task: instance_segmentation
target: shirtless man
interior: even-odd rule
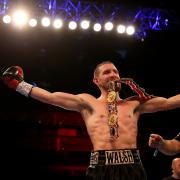
[[[137,123],[140,115],[144,113],[150,113],[177,108],[180,107],[180,94],[167,99],[162,97],[156,97],[143,101],[139,98],[133,98],[121,99],[119,93],[121,89],[120,83],[116,88],[118,91],[114,88],[115,81],[120,80],[119,72],[113,63],[109,61],[105,61],[95,67],[93,82],[97,85],[101,92],[100,98],[96,98],[89,94],[84,93],[76,95],[62,92],[56,92],[52,93],[38,87],[34,87],[23,80],[23,70],[17,66],[9,67],[3,74],[2,79],[7,86],[28,97],[28,96],[42,102],[54,105],[69,110],[81,113],[87,128],[87,130],[93,145],[93,149],[90,160],[90,165],[87,170],[87,180],[113,180],[117,179],[132,180],[146,180],[146,175],[138,153],[136,140],[137,134]],[[112,91],[111,95],[108,94]]]

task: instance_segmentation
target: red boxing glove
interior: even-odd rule
[[[12,66],[10,67],[3,73],[2,78],[3,81],[8,87],[14,89],[15,91],[20,82],[22,82],[24,77],[22,68],[18,66]]]
[[[25,82],[24,81],[24,76],[22,68],[18,66],[12,66],[10,67],[3,73],[2,78],[3,82],[10,88],[15,90],[20,93],[26,96],[28,96],[33,86],[32,85]]]

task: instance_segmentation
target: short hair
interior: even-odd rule
[[[115,64],[111,61],[109,60],[105,61],[104,61],[96,65],[96,66],[94,70],[94,77],[100,76],[99,75],[99,69],[102,65],[107,64]]]

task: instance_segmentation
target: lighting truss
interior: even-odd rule
[[[129,8],[124,5],[107,3],[98,3],[81,1],[65,0],[59,0],[61,1],[53,0],[37,0],[33,5],[36,12],[37,16],[40,16],[40,14],[51,16],[52,18],[56,17],[60,17],[64,19],[64,21],[73,20],[78,21],[83,18],[87,18],[94,22],[103,23],[108,21],[112,21],[126,24],[132,24],[136,26],[136,34],[138,38],[146,37],[148,31],[153,30],[167,30],[175,28],[179,25],[179,21],[176,16],[176,12],[171,10],[161,9],[155,8],[143,7]],[[15,0],[0,0],[0,15],[7,13],[12,7],[14,8],[17,4]]]

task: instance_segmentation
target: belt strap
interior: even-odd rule
[[[105,150],[95,151],[91,152],[90,163],[91,166],[98,165],[114,165],[125,164],[129,164],[140,163],[141,161],[139,153],[139,150],[135,149],[119,149],[117,150]]]

